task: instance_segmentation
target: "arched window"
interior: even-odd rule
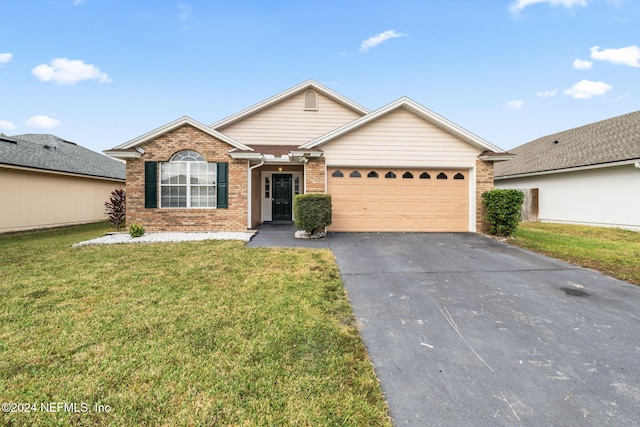
[[[402,175],[403,180],[404,179],[413,179],[414,177],[412,173],[408,171],[406,172]]]
[[[361,176],[360,172],[356,170],[355,170],[351,172],[349,176],[352,178],[360,178]]]
[[[181,161],[190,162],[206,162],[205,158],[196,151],[188,150],[184,150],[177,153],[172,157],[170,161],[175,162]]]
[[[379,176],[377,172],[375,171],[370,171],[367,176],[369,178],[378,178]]]
[[[456,180],[464,180],[465,178],[463,174],[459,173],[457,173],[454,177],[453,179]]]
[[[318,96],[316,92],[312,90],[307,90],[304,94],[304,110],[318,110]]]
[[[430,173],[424,172],[418,177],[421,179],[429,179],[431,178],[429,174]]]
[[[393,179],[396,178],[396,174],[394,172],[390,171],[385,174],[385,178],[389,179]]]
[[[175,154],[169,162],[160,163],[160,194],[161,208],[199,208],[216,207],[216,191],[217,165],[206,161],[204,157],[196,151],[184,150]]]
[[[343,173],[339,170],[334,170],[336,171],[333,171],[331,176],[334,177],[341,177],[339,178],[343,177]]]
[[[444,172],[440,172],[437,176],[437,179],[441,180],[440,179],[444,180],[448,179],[448,177]]]

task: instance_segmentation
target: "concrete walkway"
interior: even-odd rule
[[[588,270],[471,233],[334,233],[319,245],[333,250],[366,347],[390,407],[391,415],[397,426],[640,426],[640,288]],[[266,234],[253,242],[292,245],[292,230],[278,236]]]
[[[294,235],[297,228],[292,224],[261,224],[255,228],[257,232],[247,245],[249,247],[288,247],[292,248],[296,247],[317,248],[329,248],[329,240],[326,238],[314,240],[315,239],[296,239]]]

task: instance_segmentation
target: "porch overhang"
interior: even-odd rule
[[[293,164],[306,162],[308,159],[321,157],[324,153],[320,150],[314,149],[301,150],[296,146],[275,146],[262,145],[260,146],[252,146],[252,151],[240,150],[235,149],[228,152],[233,159],[240,160],[258,161],[267,164]]]
[[[141,158],[145,151],[141,149],[139,150],[133,149],[118,149],[104,150],[103,153],[108,156],[119,159],[124,159]]]
[[[478,156],[479,160],[494,162],[506,161],[511,160],[517,156],[513,153],[505,152],[501,152],[485,151]]]

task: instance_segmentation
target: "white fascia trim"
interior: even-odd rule
[[[140,158],[143,154],[137,151],[123,150],[118,150],[114,149],[112,150],[104,150],[103,153],[108,156],[119,159],[136,158]]]
[[[302,148],[315,148],[373,121],[399,108],[404,108],[440,128],[458,137],[468,143],[482,150],[489,150],[495,152],[502,152],[505,151],[483,139],[408,98],[403,97],[359,119],[353,121],[306,144],[299,147]]]
[[[293,150],[289,153],[294,157],[306,157],[313,158],[322,157],[324,153],[322,152],[324,151],[314,150]]]
[[[133,148],[155,138],[156,138],[181,126],[187,124],[192,126],[238,149],[248,151],[253,151],[253,149],[228,136],[221,133],[187,116],[184,116],[160,127],[145,134],[131,140],[114,148],[113,150],[117,150]]]
[[[244,152],[239,152],[229,151],[228,153],[233,159],[240,160],[262,160],[263,157],[261,153],[249,152],[250,153]]]
[[[635,165],[635,163],[640,161],[640,158],[636,159],[632,159],[623,161],[604,163],[600,164],[575,167],[536,172],[494,177],[494,181],[506,180],[511,179],[553,174],[564,173],[588,170],[628,165]]]
[[[511,154],[509,155],[501,155],[497,156],[493,155],[486,156],[488,155],[482,156],[477,157],[481,160],[486,161],[491,161],[495,162],[506,161],[511,160],[517,156],[515,154]]]
[[[7,164],[0,164],[0,169],[2,168],[33,172],[48,174],[68,176],[72,177],[81,178],[109,181],[117,182],[121,183],[125,183],[125,179],[98,176],[96,175],[88,175],[70,172],[59,171],[47,169],[43,169],[20,166]]]
[[[363,115],[369,114],[370,110],[320,84],[313,80],[308,80],[304,82],[245,109],[235,114],[210,125],[211,129],[217,129],[223,127],[240,120],[255,113],[280,102],[305,90],[312,89],[327,97],[334,99],[349,108]]]

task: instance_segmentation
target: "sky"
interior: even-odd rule
[[[640,1],[636,0],[251,0],[0,0],[0,132],[8,135],[47,132],[99,152],[114,147],[185,115],[209,125],[311,78],[372,111],[406,96],[505,150],[545,135],[640,110]]]

